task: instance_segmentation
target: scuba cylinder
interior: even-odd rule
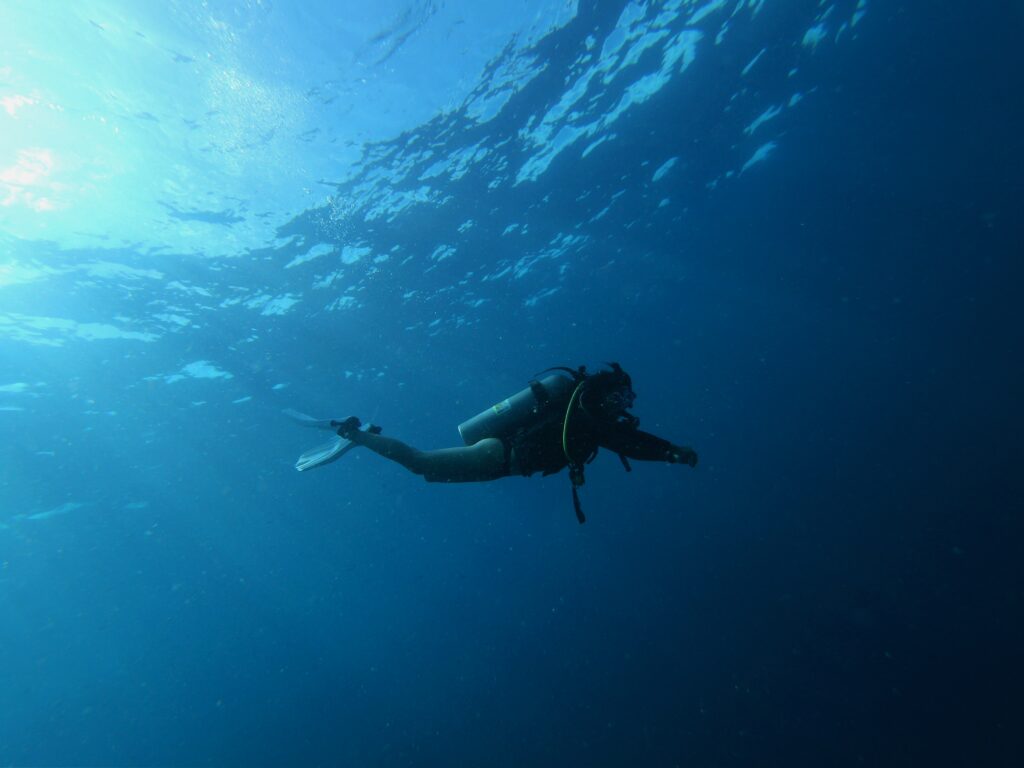
[[[458,428],[465,445],[472,445],[485,438],[506,438],[522,427],[528,426],[552,406],[562,412],[577,383],[572,378],[561,373],[552,373],[539,380],[531,381],[528,387],[460,424]]]

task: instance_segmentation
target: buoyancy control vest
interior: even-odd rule
[[[594,375],[588,374],[584,365],[576,369],[561,367],[548,370],[553,372],[538,380],[531,380],[528,387],[505,399],[460,424],[458,429],[466,445],[472,445],[486,438],[505,439],[553,418],[562,420],[562,447],[568,463],[574,508],[579,524],[585,523],[585,518],[579,499],[578,488],[585,483],[584,465],[593,459],[596,451],[581,462],[573,458],[569,449],[569,429],[574,409],[581,407],[583,395],[595,381],[610,377],[617,387],[624,387],[632,392],[630,378],[617,363],[610,363],[610,371]],[[618,454],[627,472],[632,470],[625,456]],[[634,429],[639,422],[633,416],[624,416]]]

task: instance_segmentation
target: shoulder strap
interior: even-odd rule
[[[534,396],[536,404],[535,409],[536,413],[546,412],[549,406],[551,406],[554,402],[550,392],[540,381],[533,379],[528,382],[530,389]]]
[[[574,483],[572,487],[572,494],[575,512],[579,524],[583,524],[586,522],[586,518],[583,512],[579,498],[577,487],[578,486]]]
[[[566,366],[554,366],[535,374],[535,377],[539,377],[546,373],[553,371],[563,371],[567,373],[573,378],[576,383],[587,377],[586,370],[586,366],[581,365],[577,369],[573,369]]]

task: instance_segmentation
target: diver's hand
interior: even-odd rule
[[[669,463],[683,463],[695,468],[698,461],[698,455],[694,450],[688,447],[675,446],[668,452],[668,459]]]

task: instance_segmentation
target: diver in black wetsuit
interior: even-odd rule
[[[639,420],[628,412],[636,398],[629,375],[616,363],[610,363],[610,369],[588,375],[584,367],[551,369],[561,372],[530,383],[530,387],[459,426],[467,447],[423,451],[380,433],[378,428],[362,431],[358,417],[332,422],[341,437],[398,463],[430,482],[482,482],[512,475],[553,474],[568,466],[573,486],[574,505],[581,524],[584,520],[576,490],[584,483],[583,469],[603,446],[618,454],[628,472],[628,459],[696,465],[698,456],[693,449],[676,445],[638,428]]]

